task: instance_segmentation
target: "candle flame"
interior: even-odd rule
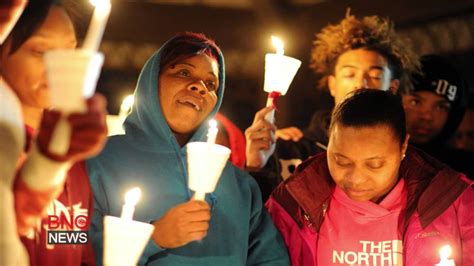
[[[120,108],[121,112],[128,113],[133,105],[134,97],[133,95],[127,95],[122,102],[121,106]]]
[[[110,5],[110,0],[90,0],[90,3],[97,8],[101,9],[110,8],[111,4]]]
[[[141,196],[141,192],[140,188],[136,187],[127,192],[125,195],[125,202],[127,205],[131,205],[135,206],[139,200]]]
[[[440,256],[441,260],[446,260],[451,256],[452,252],[451,246],[449,245],[444,245],[440,250]]]
[[[218,127],[217,126],[217,124],[216,120],[212,119],[209,121],[209,127],[214,128]]]
[[[276,49],[276,54],[283,55],[284,53],[284,45],[281,39],[275,36],[271,36],[271,39],[273,44]]]

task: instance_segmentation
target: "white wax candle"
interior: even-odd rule
[[[140,188],[136,187],[127,192],[125,195],[125,203],[122,208],[121,218],[124,219],[128,220],[132,220],[134,211],[135,210],[135,206],[139,200],[141,196],[141,192]]]
[[[88,31],[83,44],[83,49],[92,51],[94,52],[98,50],[103,34],[111,9],[111,5],[109,0],[90,0],[91,4],[94,4],[95,8],[92,19],[89,26]]]
[[[448,258],[451,256],[452,250],[450,245],[444,245],[440,250],[440,262],[435,266],[455,266],[454,260]]]
[[[212,144],[214,144],[216,140],[218,131],[217,124],[217,122],[213,119],[212,118],[209,122],[209,127],[207,135],[207,143]]]

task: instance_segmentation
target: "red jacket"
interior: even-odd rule
[[[21,239],[28,252],[30,263],[31,266],[42,265],[63,265],[67,266],[80,265],[94,265],[95,261],[92,249],[91,243],[71,245],[72,244],[48,245],[48,231],[57,230],[79,230],[88,231],[90,222],[89,217],[92,217],[93,203],[93,199],[88,177],[84,162],[76,164],[69,170],[64,184],[60,186],[51,188],[45,191],[39,191],[29,187],[20,174],[17,175],[14,186],[15,209],[18,228],[21,235]],[[60,226],[56,217],[65,217],[64,227]],[[31,140],[34,133],[31,129],[27,128],[27,137]],[[34,225],[40,216],[41,218],[41,224]],[[48,225],[49,218],[51,221],[50,225]],[[67,225],[68,222],[72,226]]]
[[[403,235],[404,259],[404,265],[434,265],[440,261],[439,250],[442,245],[449,243],[453,250],[453,257],[456,261],[456,265],[474,265],[474,196],[473,181],[467,179],[464,175],[453,170],[424,153],[414,148],[410,148],[400,168],[400,175],[404,178],[408,194],[408,198],[404,218],[400,223],[399,228]],[[324,216],[330,205],[330,197],[335,185],[331,177],[327,166],[326,153],[320,153],[302,164],[294,175],[288,179],[277,188],[267,202],[266,206],[276,226],[282,234],[290,254],[292,265],[317,265],[316,254],[319,230],[324,220]]]

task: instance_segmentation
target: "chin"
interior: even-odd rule
[[[426,137],[414,137],[410,139],[412,143],[417,144],[425,144],[429,142],[430,138]]]
[[[176,123],[169,125],[171,129],[174,133],[183,134],[190,134],[194,132],[199,126],[201,124],[196,124],[191,122],[189,123]],[[190,121],[188,120],[181,120],[184,121]]]

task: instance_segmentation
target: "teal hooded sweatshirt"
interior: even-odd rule
[[[87,168],[94,194],[94,210],[91,225],[91,236],[98,265],[102,265],[103,241],[103,219],[104,215],[120,216],[125,193],[128,189],[138,186],[142,191],[142,196],[135,209],[134,220],[148,222],[160,219],[172,207],[190,200],[192,193],[188,188],[187,181],[188,177],[185,146],[181,147],[172,133],[162,113],[158,96],[158,83],[160,56],[160,49],[146,63],[140,74],[134,96],[132,111],[124,123],[125,135],[121,135],[110,137],[103,151],[96,157],[86,162]],[[211,205],[211,218],[207,235],[203,240],[191,242],[179,248],[165,249],[158,247],[153,240],[149,241],[140,259],[139,264],[156,265],[289,265],[287,250],[279,234],[262,204],[261,193],[254,179],[228,162],[214,192],[206,195],[206,201]],[[208,118],[215,116],[222,101],[224,90],[224,63],[222,54],[219,54],[219,77],[218,102]],[[207,123],[202,123],[189,141],[204,141],[207,130]],[[132,243],[121,243],[126,246]]]

